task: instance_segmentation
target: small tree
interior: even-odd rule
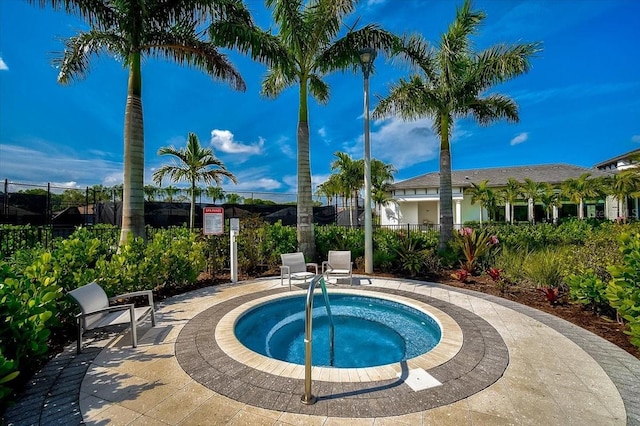
[[[172,146],[160,148],[157,155],[173,155],[177,161],[170,165],[164,165],[153,174],[153,179],[160,186],[165,175],[169,175],[172,181],[177,182],[183,180],[190,183],[191,206],[190,215],[190,229],[194,228],[196,189],[196,183],[202,180],[206,184],[213,182],[219,185],[222,181],[223,176],[229,179],[233,182],[237,183],[235,176],[229,171],[226,168],[222,161],[216,158],[211,148],[201,148],[198,137],[193,133],[189,133],[187,143],[187,147],[179,150]]]

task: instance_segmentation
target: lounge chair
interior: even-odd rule
[[[318,265],[315,263],[305,263],[303,252],[297,252],[295,253],[289,253],[281,254],[282,265],[280,266],[281,272],[281,285],[284,285],[284,279],[288,277],[289,287],[291,291],[291,279],[302,279],[306,283],[308,279],[315,277],[318,273]],[[316,273],[308,272],[308,267],[314,267]]]
[[[350,285],[353,285],[352,272],[351,251],[328,251],[328,260],[322,263],[322,271],[328,282],[331,276],[344,277],[348,277]]]
[[[76,316],[78,329],[77,352],[81,353],[82,341],[82,335],[84,331],[115,325],[129,323],[131,327],[132,339],[132,346],[137,347],[137,334],[136,327],[137,323],[145,319],[147,315],[151,315],[152,326],[155,326],[155,317],[153,297],[151,290],[133,292],[108,298],[102,287],[95,282],[91,282],[68,293],[78,304],[83,312]],[[110,302],[122,299],[126,299],[135,296],[147,296],[149,306],[136,307],[132,304],[115,305],[111,307]]]

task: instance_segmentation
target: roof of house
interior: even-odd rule
[[[541,165],[506,167],[452,171],[452,186],[470,187],[472,183],[478,184],[484,180],[488,180],[488,186],[504,186],[510,177],[522,183],[526,177],[536,182],[547,182],[553,184],[558,184],[570,178],[577,178],[585,173],[589,173],[592,177],[608,176],[610,173],[595,169],[587,168],[565,164],[551,164],[547,165]],[[392,184],[392,189],[439,187],[440,174],[436,171]]]
[[[633,155],[640,155],[640,149],[636,149],[629,152],[622,154],[618,156],[601,162],[593,166],[596,168],[606,167],[612,163],[616,163],[621,160],[627,159],[629,157]]]

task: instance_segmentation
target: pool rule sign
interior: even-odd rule
[[[224,209],[221,207],[205,207],[203,210],[203,234],[208,235],[219,235],[224,233]]]

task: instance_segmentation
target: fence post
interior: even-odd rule
[[[46,209],[46,224],[51,225],[51,215],[52,217],[51,210],[51,186],[49,181],[47,184],[47,188]]]

